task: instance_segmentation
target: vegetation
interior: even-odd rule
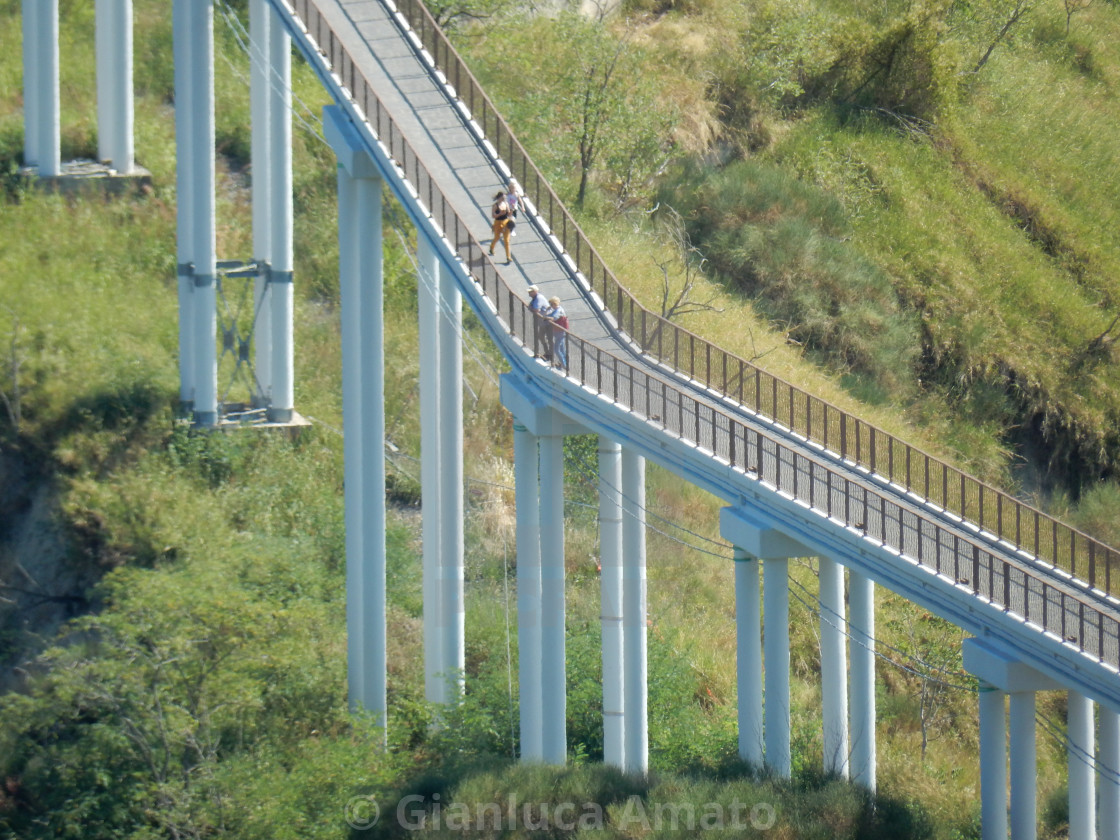
[[[511,441],[495,380],[503,364],[467,317],[468,694],[456,709],[434,710],[422,701],[414,465],[418,453],[413,271],[400,212],[386,212],[388,342],[387,432],[395,447],[389,541],[390,737],[346,710],[340,396],[332,154],[311,131],[297,131],[297,406],[315,425],[296,436],[191,433],[176,417],[175,197],[171,44],[166,3],[136,0],[137,149],[153,189],[119,200],[46,196],[21,177],[20,55],[0,54],[0,516],[0,689],[0,838],[397,836],[406,830],[387,816],[406,800],[427,816],[423,835],[488,834],[483,804],[528,836],[547,812],[552,834],[595,831],[640,838],[672,833],[671,820],[730,818],[733,810],[782,837],[978,837],[975,694],[959,663],[960,631],[880,592],[879,797],[821,776],[816,571],[810,560],[793,564],[793,781],[772,780],[736,763],[731,564],[715,533],[716,501],[653,467],[649,471],[651,777],[627,778],[596,764],[602,753],[593,440],[568,442],[569,768],[517,769]],[[501,0],[439,4],[481,79],[623,279],[646,301],[747,358],[1052,507],[1105,539],[1118,540],[1116,329],[1119,244],[1108,174],[1115,171],[1120,12],[1116,4],[1021,0],[743,0],[630,0],[622,16],[602,21],[530,15]],[[220,184],[219,254],[233,259],[250,253],[246,66],[235,35],[244,4],[217,5]],[[91,4],[62,2],[63,158],[95,156]],[[1060,745],[1040,740],[1044,833],[1061,836],[1065,769]],[[323,94],[298,61],[294,81],[301,118],[314,124]],[[1065,719],[1062,697],[1039,698],[1046,721]],[[0,21],[18,32],[19,2],[0,0]]]

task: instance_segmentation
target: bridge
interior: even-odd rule
[[[216,295],[224,272],[241,271],[256,278],[252,401],[272,424],[294,423],[292,346],[291,45],[298,47],[334,101],[322,116],[325,135],[337,155],[346,487],[349,688],[352,707],[385,716],[385,541],[381,194],[389,188],[417,229],[422,443],[424,648],[427,698],[453,704],[464,680],[461,316],[464,299],[510,365],[500,392],[514,423],[521,758],[528,762],[565,763],[563,440],[569,434],[599,435],[605,761],[637,774],[648,770],[646,684],[645,464],[650,461],[723,500],[720,534],[734,546],[739,748],[744,761],[790,775],[788,560],[814,556],[820,568],[823,769],[876,788],[874,589],[883,586],[966,630],[964,664],[978,678],[983,831],[985,838],[1036,836],[1035,693],[1053,689],[1068,692],[1070,836],[1120,838],[1120,561],[1115,550],[644,309],[607,267],[419,0],[250,0],[254,180],[254,259],[223,263],[214,251],[213,0],[174,0],[179,207],[180,395],[200,427],[231,422],[217,385]],[[57,0],[24,0],[24,38],[40,62],[28,70],[27,160],[45,175],[57,173],[57,70],[51,97],[51,37],[57,67]],[[489,198],[513,177],[526,193],[512,261],[490,256]],[[569,315],[566,369],[549,359],[549,326],[527,308],[529,284],[561,300]],[[104,117],[127,156],[131,114],[121,107]],[[116,25],[126,27],[128,0],[101,0]]]

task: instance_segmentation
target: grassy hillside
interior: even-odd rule
[[[516,633],[510,420],[496,399],[500,360],[468,317],[466,398],[468,697],[440,724],[422,700],[417,508],[416,300],[408,232],[387,212],[387,432],[394,444],[390,528],[390,748],[346,712],[341,442],[333,156],[301,121],[297,133],[297,409],[315,421],[300,437],[193,434],[173,420],[177,382],[173,115],[167,6],[156,0],[137,0],[137,157],[153,174],[153,191],[118,201],[43,196],[17,177],[22,140],[19,52],[0,53],[0,389],[19,412],[0,411],[0,652],[12,691],[0,696],[0,837],[344,837],[367,816],[370,797],[388,814],[406,793],[427,805],[497,801],[601,803],[611,834],[656,837],[627,807],[689,802],[773,805],[776,837],[977,837],[975,693],[959,666],[959,631],[880,592],[880,800],[821,775],[815,564],[793,566],[794,781],[761,780],[735,762],[733,582],[727,548],[716,540],[717,501],[652,467],[649,478],[651,779],[624,779],[593,765],[601,753],[593,440],[568,443],[569,771],[515,772]],[[711,305],[679,319],[739,353],[987,476],[1076,496],[1070,474],[1109,475],[1115,379],[1108,340],[1115,250],[1110,164],[1120,14],[1102,1],[1073,16],[1068,37],[1061,5],[1039,4],[978,73],[961,76],[983,52],[985,21],[947,18],[934,39],[918,25],[949,4],[800,3],[795,16],[783,4],[703,2],[630,4],[629,21],[592,31],[577,21],[496,17],[478,27],[462,21],[456,36],[568,199],[581,198],[575,131],[540,131],[536,113],[563,114],[564,89],[540,68],[579,67],[561,48],[582,32],[610,56],[622,39],[634,86],[610,111],[642,106],[607,128],[582,194],[582,219],[615,271],[653,307],[691,280],[690,300]],[[227,6],[217,6],[221,258],[249,257],[247,77]],[[95,154],[91,5],[63,2],[63,157]],[[1040,793],[1046,831],[1060,832],[1065,759],[1054,738],[1040,738]],[[890,36],[906,42],[905,9],[922,11],[900,76],[860,88]],[[295,70],[300,116],[314,125],[323,95],[298,61]],[[705,230],[699,199],[733,209],[738,224]],[[1111,522],[1106,489],[1095,491],[1081,509]],[[19,2],[1,0],[0,23],[19,32]],[[906,85],[921,67],[946,69],[939,84]],[[1061,697],[1039,698],[1047,722],[1064,720]],[[447,811],[427,835],[459,833]]]

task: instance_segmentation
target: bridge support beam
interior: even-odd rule
[[[624,713],[623,730],[625,747],[624,768],[627,772],[645,775],[648,771],[647,635],[647,587],[645,522],[645,459],[630,449],[624,448],[621,452],[623,557],[622,583],[624,652],[624,684],[623,691]]]
[[[754,767],[762,768],[764,762],[763,743],[763,719],[761,609],[760,561],[737,546],[734,548],[736,621],[738,717],[738,741],[740,758]]]
[[[175,103],[175,127],[177,154],[176,178],[177,182],[177,235],[180,403],[184,410],[193,410],[194,390],[194,305],[193,294],[194,232],[194,157],[191,151],[192,125],[189,117],[193,112],[193,87],[190,76],[193,52],[190,25],[190,4],[188,0],[173,0],[173,48]],[[25,10],[34,0],[24,0]]]
[[[101,162],[110,162],[118,174],[130,174],[134,168],[133,120],[133,45],[132,0],[96,0],[96,47],[98,126],[98,157]]]
[[[338,110],[329,107],[323,116],[326,135],[338,157],[340,280],[343,354],[343,402],[347,579],[348,671],[350,707],[353,711],[364,710],[384,725],[387,706],[385,559],[385,509],[383,299],[381,223],[381,180],[352,128]]]
[[[444,677],[443,638],[441,615],[441,505],[439,379],[439,262],[425,236],[418,237],[418,265],[419,387],[421,454],[422,551],[423,632],[424,644],[425,696],[429,702],[442,704],[448,702],[447,684]]]
[[[446,703],[457,703],[464,689],[463,677],[465,668],[464,531],[463,413],[462,408],[463,375],[461,334],[462,328],[462,298],[450,274],[440,269],[438,273],[438,363],[434,371],[438,377],[438,472],[440,479],[439,519],[440,523],[440,615],[442,624],[441,661],[440,671],[446,686]]]
[[[600,560],[604,763],[621,769],[625,769],[624,690],[623,665],[624,659],[623,588],[622,453],[620,445],[600,435],[598,452],[599,464],[599,512]]]
[[[22,0],[22,19],[25,117],[25,165],[37,167],[39,177],[55,177],[61,173],[60,144],[59,56],[59,27],[58,0]]]
[[[259,267],[272,266],[271,237],[271,128],[269,115],[271,99],[271,65],[269,60],[270,28],[274,23],[273,13],[267,0],[249,0],[250,59],[251,158],[253,167],[252,190],[253,256]],[[254,407],[267,408],[272,388],[272,331],[271,302],[267,272],[263,271],[254,280],[254,303],[253,350],[256,391],[253,395]]]
[[[1069,805],[1069,840],[1093,840],[1096,836],[1095,765],[1095,747],[1094,704],[1090,699],[1075,691],[1068,691],[1067,696],[1067,724],[1068,742],[1067,753]]]
[[[1098,711],[1098,731],[1100,764],[1099,773],[1099,806],[1100,836],[1101,840],[1120,840],[1120,714],[1101,705]]]
[[[875,640],[874,582],[869,578],[850,569],[849,575],[850,681],[850,772],[854,781],[872,792],[876,789],[877,746],[876,741]]]
[[[271,73],[271,93],[268,111],[270,150],[266,170],[269,174],[270,236],[271,266],[269,274],[269,290],[271,317],[271,389],[267,415],[270,422],[289,423],[294,415],[293,283],[293,223],[291,113],[291,38],[286,29],[275,20],[268,29],[269,60]],[[377,230],[377,247],[380,248],[380,226]],[[380,195],[376,203],[380,209]]]
[[[190,157],[190,182],[185,185],[191,196],[188,202],[192,219],[190,226],[193,287],[191,298],[192,405],[194,422],[200,426],[214,426],[218,421],[216,277],[215,158],[213,6],[211,2],[191,2],[177,0],[185,6],[181,22],[184,28],[177,28],[174,33],[175,42],[186,37],[190,45],[181,52],[176,50],[176,90],[178,95],[181,82],[190,88],[186,98],[190,110],[176,111],[177,139],[180,120],[186,123],[186,148],[180,147],[177,158]],[[180,69],[179,57],[189,60],[189,64]]]
[[[844,582],[844,567],[833,559],[822,556],[819,561],[820,634],[821,673],[822,683],[822,739],[824,772],[844,778],[848,777],[848,755],[849,743],[848,720],[848,687]]]
[[[513,374],[503,374],[501,378],[501,400],[528,436],[515,451],[517,484],[519,589],[522,557],[534,558],[532,518],[539,511],[539,542],[535,544],[540,558],[540,604],[539,645],[534,633],[532,616],[519,617],[519,664],[522,689],[522,732],[531,727],[534,719],[541,721],[535,728],[540,734],[539,754],[535,738],[522,744],[522,759],[559,765],[566,762],[566,709],[565,640],[566,618],[564,545],[564,469],[563,438],[569,434],[587,434],[588,430],[542,403],[529,385]],[[535,449],[539,450],[539,483],[533,480],[532,459]],[[536,681],[538,673],[540,688],[532,687],[526,702],[525,681]],[[535,592],[535,571],[526,568],[529,587]],[[533,505],[534,494],[539,486],[539,505]],[[530,609],[536,595],[526,592]],[[538,660],[540,669],[526,660],[533,657]],[[523,605],[519,591],[519,612]],[[515,429],[515,447],[519,433]],[[531,446],[534,437],[538,447]]]
[[[543,716],[541,656],[541,553],[539,503],[539,457],[537,437],[525,426],[514,419],[514,459],[516,507],[517,604],[518,614],[520,723],[521,760],[525,762],[540,762],[544,761],[543,744]]]
[[[986,840],[1005,840],[1008,828],[1015,839],[1032,840],[1037,836],[1036,795],[1037,773],[1035,711],[1036,691],[1062,688],[1056,682],[1017,660],[1013,655],[986,639],[966,639],[962,646],[964,667],[982,681],[980,698],[981,790],[982,837]],[[1007,819],[1007,789],[1003,782],[1007,777],[1007,758],[1003,744],[1004,730],[1003,697],[1010,694],[1008,724],[1006,729],[1010,731],[1010,819]]]
[[[560,766],[566,762],[566,728],[565,623],[566,619],[563,486],[564,480],[563,435],[552,434],[540,438],[540,519],[542,604],[541,614],[542,738],[543,761]]]
[[[784,534],[756,512],[741,508],[723,508],[720,517],[721,535],[741,553],[761,559],[763,563],[763,654],[765,669],[763,676],[746,672],[755,665],[751,651],[740,651],[737,661],[739,687],[762,678],[765,690],[763,714],[764,763],[776,775],[788,778],[791,774],[788,594],[788,558],[812,554],[809,550]],[[737,622],[746,622],[753,614],[752,609],[737,604]],[[737,633],[737,638],[753,639],[753,630],[748,628]],[[742,754],[744,734],[740,731],[740,749]],[[749,583],[745,588],[745,599],[749,597]]]

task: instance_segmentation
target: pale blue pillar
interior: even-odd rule
[[[1094,840],[1096,835],[1095,766],[1095,735],[1094,704],[1089,698],[1075,691],[1068,691],[1067,696],[1067,730],[1069,742],[1067,749],[1068,786],[1069,794],[1069,840]]]
[[[738,709],[738,749],[740,758],[753,767],[761,768],[764,762],[763,745],[763,694],[762,687],[763,671],[761,631],[761,612],[760,561],[742,549],[734,547],[736,625],[736,658]]]
[[[629,448],[623,448],[621,456],[623,523],[623,561],[624,703],[624,721],[623,725],[625,769],[631,773],[644,774],[648,772],[647,611],[647,586],[645,520],[645,459]]]
[[[193,410],[194,390],[194,290],[193,271],[195,243],[193,229],[194,221],[193,132],[191,117],[193,110],[192,39],[189,0],[174,0],[172,9],[175,104],[177,234],[179,345],[179,399],[184,409]],[[24,0],[26,6],[33,0]]]
[[[191,92],[189,99],[191,112],[183,115],[191,129],[189,152],[191,156],[191,198],[193,253],[193,282],[192,349],[194,354],[193,373],[193,411],[195,424],[210,427],[218,422],[216,277],[216,168],[215,161],[213,4],[208,1],[189,3],[186,14],[189,21]]]
[[[564,475],[563,435],[549,434],[539,437],[540,457],[540,523],[542,600],[541,616],[542,750],[542,758],[548,764],[561,765],[566,762],[566,674],[565,628],[566,614],[565,581],[564,502],[563,497]]]
[[[294,412],[294,357],[293,336],[294,314],[293,274],[294,266],[291,107],[291,38],[284,27],[274,20],[268,30],[271,76],[271,94],[268,112],[270,144],[269,156],[271,221],[270,236],[271,264],[269,291],[271,314],[271,388],[268,412],[269,420],[279,423],[291,422]],[[380,226],[375,236],[380,245]],[[380,196],[376,204],[380,208]]]
[[[603,712],[604,742],[604,763],[621,769],[625,767],[624,712],[624,694],[623,566],[622,481],[622,451],[618,442],[599,436],[599,510]]]
[[[440,374],[439,334],[440,314],[438,285],[440,273],[438,258],[426,237],[422,235],[418,237],[418,306],[419,328],[418,340],[421,459],[422,561],[425,695],[429,702],[443,704],[449,701],[447,680],[444,675],[442,601],[441,549],[442,529],[441,505]]]
[[[543,762],[542,637],[541,633],[542,587],[538,438],[522,424],[514,420],[514,459],[516,506],[516,528],[520,727],[520,754],[523,762]]]
[[[381,180],[378,176],[356,179],[360,272],[360,301],[361,403],[362,515],[363,567],[362,578],[365,624],[362,632],[365,664],[361,694],[362,706],[385,726],[387,709],[386,540],[384,377],[384,338]]]
[[[853,570],[849,572],[850,683],[850,769],[852,780],[871,791],[876,790],[877,745],[876,741],[875,640],[874,584],[871,579]]]
[[[763,577],[764,604],[763,611],[764,629],[765,691],[764,721],[765,763],[778,777],[789,778],[791,774],[790,698],[790,664],[788,570],[788,559],[765,559]]]
[[[1005,693],[981,681],[979,692],[979,708],[978,712],[982,840],[1007,840],[1008,835],[1006,714],[1004,704]]]
[[[271,264],[272,207],[271,202],[271,125],[269,116],[271,100],[270,33],[273,13],[267,0],[249,0],[250,115],[251,131],[253,256],[261,271],[254,284],[253,364],[256,380],[253,397],[255,407],[266,408],[273,389],[272,370],[272,316],[267,269]]]
[[[448,684],[448,702],[457,702],[464,689],[465,649],[463,451],[463,422],[462,399],[463,377],[461,333],[462,329],[462,299],[451,275],[441,269],[438,280],[440,318],[438,328],[439,414],[440,534],[441,574],[442,672]]]
[[[822,739],[824,772],[844,778],[848,778],[848,695],[844,582],[844,567],[831,558],[822,556],[819,560],[821,677],[822,683]]]

